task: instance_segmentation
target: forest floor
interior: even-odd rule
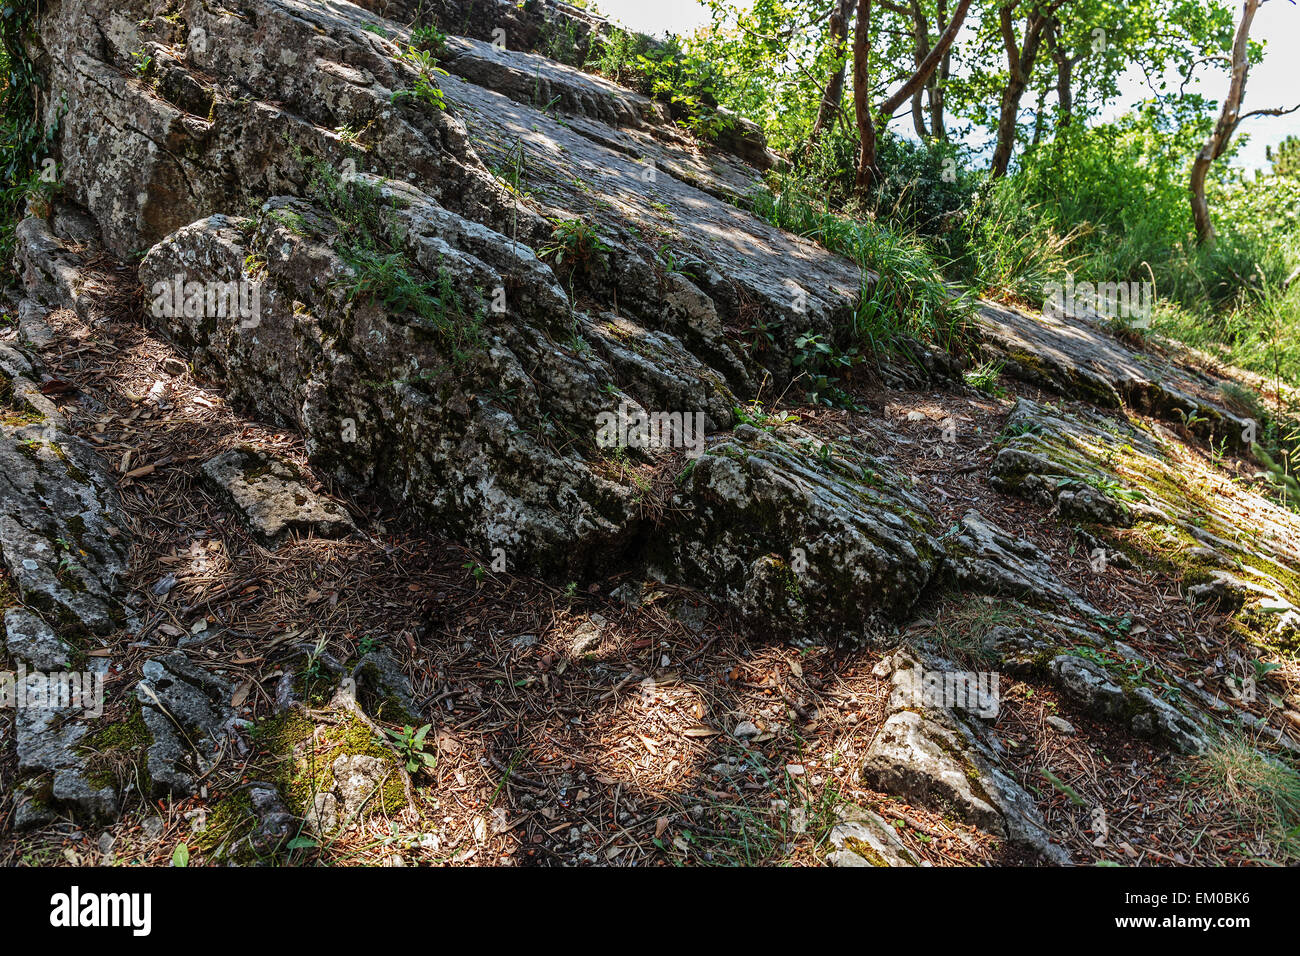
[[[140,661],[178,644],[238,687],[232,702],[252,722],[274,712],[275,685],[308,643],[344,661],[379,645],[400,661],[428,723],[437,765],[414,776],[414,808],[376,812],[335,840],[304,840],[279,859],[293,864],[819,864],[832,828],[852,808],[871,808],[889,821],[916,858],[936,866],[1025,862],[975,827],[861,786],[856,770],[884,718],[889,681],[872,670],[895,646],[920,640],[970,642],[1009,613],[1004,599],[933,591],[901,632],[883,631],[865,647],[833,647],[757,633],[691,591],[616,577],[580,589],[494,572],[477,555],[422,533],[409,513],[340,498],[362,530],[342,540],[296,538],[273,551],[260,546],[196,478],[198,464],[221,449],[244,443],[277,452],[310,473],[300,440],[244,418],[191,372],[180,354],[132,315],[130,282],[121,281],[117,317],[92,332],[67,309],[50,317],[57,335],[41,352],[61,390],[61,408],[116,472],[134,546],[128,583],[141,626],[95,654],[112,657],[108,719],[126,712]],[[1205,787],[1197,764],[1081,715],[1050,686],[1005,679],[996,731],[1055,837],[1078,863],[1235,865],[1269,856],[1268,833],[1223,794]],[[1178,633],[1185,652],[1169,664],[1195,683],[1234,637],[1222,613],[1182,601],[1177,576],[1153,572],[1093,573],[1071,530],[1040,506],[990,490],[985,475],[1017,393],[1041,400],[1037,390],[1012,382],[995,397],[972,390],[905,392],[865,380],[853,389],[863,413],[789,407],[812,432],[857,432],[888,448],[944,526],[972,507],[1050,555],[1054,572],[1127,635],[1165,662],[1154,628]],[[117,825],[95,830],[64,822],[17,835],[0,818],[0,864],[166,864],[183,843],[200,865],[209,808],[250,781],[257,756],[223,752],[194,799],[133,805]],[[961,422],[956,442],[937,441],[936,422]],[[1107,833],[1096,833],[1087,806],[1108,808]],[[1225,484],[1244,463],[1215,459]],[[8,753],[0,781],[13,781],[14,757]],[[1049,717],[1065,717],[1075,732],[1059,731]],[[735,735],[749,721],[757,733]]]

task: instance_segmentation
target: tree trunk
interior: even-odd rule
[[[1190,198],[1198,245],[1212,245],[1216,239],[1205,192],[1206,179],[1212,163],[1226,151],[1237,125],[1248,73],[1247,49],[1252,20],[1262,0],[1245,0],[1232,49],[1232,70],[1230,86],[1214,129],[1193,163],[1190,180]]]
[[[876,172],[876,139],[873,120],[867,100],[867,63],[870,23],[870,0],[859,0],[854,42],[854,59],[855,103],[860,139],[859,160],[856,181],[856,189],[860,196],[872,185]],[[908,80],[880,105],[878,112],[886,124],[899,107],[923,87],[947,55],[961,27],[972,0],[960,0],[947,28]]]
[[[855,180],[855,190],[860,195],[864,195],[874,181],[876,164],[876,137],[868,100],[868,67],[871,0],[858,0],[857,13],[854,32],[853,55],[854,106],[860,140],[858,162]]]
[[[937,71],[931,76],[928,86],[930,117],[930,131],[936,139],[947,140],[944,114],[944,104],[945,88],[951,72],[951,49],[945,53]],[[939,0],[937,6],[936,29],[942,33],[948,25],[946,0]]]
[[[846,49],[848,22],[853,10],[855,0],[837,0],[837,7],[832,13],[829,24],[830,38],[838,63],[827,82],[805,150],[805,156],[810,157],[814,153],[822,135],[831,124],[838,110],[843,93],[847,62]]]
[[[919,0],[912,0],[912,11],[915,42],[914,51],[914,69],[919,70],[929,53],[928,20],[920,6]],[[912,96],[911,108],[914,130],[922,142],[928,141],[930,135],[926,127],[926,121],[923,106],[923,97],[930,84],[928,79],[925,86],[918,87]]]
[[[1036,11],[1031,12],[1026,21],[1023,48],[1017,46],[1011,6],[999,8],[1000,27],[1007,55],[1009,78],[1001,99],[996,145],[990,173],[995,178],[1005,176],[1016,143],[1020,102],[1029,83],[1048,19]]]
[[[902,103],[908,100],[916,90],[924,86],[942,61],[947,55],[963,23],[972,0],[960,0],[947,28],[910,78],[890,97],[881,104],[879,114],[887,118],[893,115]]]
[[[1062,129],[1069,126],[1072,121],[1072,74],[1074,63],[1066,49],[1062,46],[1063,33],[1059,20],[1053,19],[1051,35],[1051,54],[1057,68],[1058,117],[1057,128]]]
[[[1039,89],[1037,100],[1035,107],[1035,115],[1034,130],[1031,142],[1031,146],[1037,146],[1041,140],[1044,130],[1045,103],[1047,94],[1047,89]]]

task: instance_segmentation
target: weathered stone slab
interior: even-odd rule
[[[239,516],[252,533],[267,544],[279,543],[292,534],[334,537],[345,535],[355,528],[352,520],[341,506],[309,489],[297,469],[289,463],[272,455],[249,448],[237,448],[225,451],[203,463],[202,472],[209,485]]]

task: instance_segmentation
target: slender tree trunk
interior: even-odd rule
[[[856,180],[856,189],[860,196],[872,185],[876,172],[876,140],[874,124],[867,98],[867,65],[870,24],[870,0],[859,0],[854,39],[854,80],[855,106],[860,138],[859,159]],[[899,107],[923,87],[948,53],[973,0],[960,0],[947,28],[908,80],[879,106],[878,112],[886,124]]]
[[[944,104],[945,88],[950,75],[951,65],[951,49],[945,54],[938,68],[931,78],[928,85],[928,93],[930,116],[930,131],[936,139],[947,140],[944,114]],[[941,34],[948,26],[947,7],[946,0],[939,0],[937,5],[936,28]]]
[[[972,0],[960,0],[947,28],[910,78],[890,97],[881,104],[879,114],[887,118],[893,115],[902,103],[908,100],[916,90],[924,86],[941,62],[947,55],[963,23]]]
[[[1037,146],[1041,140],[1044,130],[1045,104],[1047,93],[1047,89],[1039,89],[1035,109],[1035,117],[1034,130],[1031,142],[1032,146]]]
[[[874,181],[876,166],[876,136],[868,99],[868,70],[871,0],[858,0],[853,47],[853,81],[855,114],[859,133],[859,151],[855,182],[855,189],[859,195],[864,195]]]
[[[832,13],[829,24],[830,40],[838,63],[827,82],[805,150],[805,156],[810,157],[815,151],[821,137],[834,120],[842,98],[847,64],[846,49],[848,23],[856,0],[836,0],[838,6]]]
[[[1029,14],[1026,21],[1023,48],[1016,44],[1012,7],[1004,6],[999,9],[1000,27],[1007,55],[1009,77],[1001,99],[996,145],[990,173],[995,178],[1005,176],[1016,143],[1020,102],[1029,83],[1048,19],[1035,10]]]
[[[925,113],[923,103],[924,90],[919,88],[912,98],[911,109],[914,131],[923,143],[930,138],[930,134],[926,127]]]
[[[915,42],[914,51],[914,69],[919,70],[930,52],[929,43],[929,22],[920,5],[919,0],[913,0],[911,7],[912,11]],[[918,87],[912,96],[911,108],[914,130],[923,143],[929,139],[930,134],[926,127],[926,120],[923,105],[923,98],[930,85],[930,80],[924,86]]]
[[[1216,239],[1205,191],[1206,179],[1212,163],[1226,151],[1238,123],[1248,72],[1247,50],[1252,20],[1262,0],[1245,0],[1233,44],[1231,83],[1213,132],[1197,155],[1192,168],[1189,187],[1191,207],[1199,246],[1212,245]]]
[[[1063,32],[1059,20],[1053,19],[1050,37],[1050,51],[1057,68],[1058,119],[1056,128],[1061,129],[1069,126],[1072,121],[1072,74],[1075,61],[1070,57],[1069,52],[1062,46]]]

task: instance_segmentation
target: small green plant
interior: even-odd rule
[[[1276,459],[1257,444],[1252,444],[1252,451],[1264,468],[1264,477],[1275,486],[1282,502],[1294,508],[1300,508],[1300,486],[1290,468],[1290,455],[1281,450]]]
[[[406,89],[394,91],[392,95],[392,102],[414,99],[425,103],[441,111],[448,110],[443,92],[437,83],[436,77],[450,75],[447,71],[437,66],[437,59],[434,53],[411,46],[402,55],[402,60],[417,71],[414,85]]]
[[[795,422],[799,419],[791,414],[771,413],[767,412],[761,402],[756,399],[746,404],[733,407],[733,412],[738,423],[750,425],[763,430],[770,431],[781,425]]]
[[[657,252],[657,257],[663,265],[666,272],[670,274],[679,274],[684,275],[692,279],[696,278],[693,272],[687,269],[683,268],[678,257],[669,244],[663,243]]]
[[[427,52],[435,58],[440,58],[445,55],[447,35],[432,24],[416,27],[412,32],[412,46],[418,50]]]
[[[611,249],[599,236],[595,228],[590,224],[578,219],[568,220],[552,220],[553,229],[550,243],[543,246],[539,252],[540,258],[551,258],[558,267],[567,261],[574,270],[585,270],[600,256],[608,253]]]
[[[143,77],[148,74],[153,63],[153,58],[142,49],[132,54],[133,62],[133,72],[138,76]]]
[[[819,334],[805,334],[795,339],[795,353],[791,360],[792,367],[800,371],[805,384],[806,399],[811,403],[851,409],[856,407],[855,401],[838,385],[839,379],[831,371],[850,369],[859,359],[857,350],[841,351]]]
[[[585,65],[586,56],[580,41],[577,24],[567,19],[548,22],[545,28],[542,48],[548,58],[579,69]]]
[[[312,684],[329,679],[329,672],[324,662],[324,653],[328,644],[328,639],[322,636],[308,653],[303,669],[303,675]]]
[[[987,361],[963,373],[963,377],[967,384],[976,389],[987,394],[999,397],[1005,394],[1005,390],[1000,387],[999,380],[1004,367],[1004,363]]]
[[[622,81],[624,72],[635,60],[645,45],[643,40],[628,32],[614,27],[599,38],[595,64],[597,71],[618,83]]]
[[[408,773],[415,774],[422,769],[432,769],[436,767],[437,759],[435,755],[425,752],[425,739],[431,728],[430,723],[416,729],[407,724],[400,732],[384,730],[392,739],[394,748],[403,760]]]
[[[414,315],[448,347],[453,366],[463,364],[484,345],[483,327],[484,312],[466,309],[448,271],[440,270],[435,287],[437,293],[430,293],[428,282],[412,271],[404,255],[398,252],[383,253],[369,248],[340,248],[340,253],[355,273],[347,285],[348,298],[362,297],[379,303],[393,312]]]

